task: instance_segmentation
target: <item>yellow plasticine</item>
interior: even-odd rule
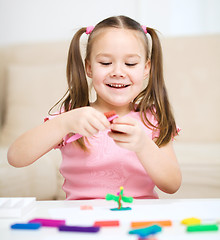
[[[197,218],[191,217],[193,218],[187,218],[182,220],[181,223],[181,224],[188,225],[194,225],[201,224],[201,220]]]

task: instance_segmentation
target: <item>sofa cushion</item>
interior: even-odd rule
[[[52,151],[42,157],[37,161],[31,165],[23,168],[15,168],[9,165],[7,161],[7,148],[1,147],[0,148],[0,197],[35,197],[39,200],[47,200],[64,199],[65,195],[62,189],[63,180],[58,170],[60,164],[61,158],[59,151]]]
[[[174,146],[175,150],[180,166],[182,173],[182,185],[176,193],[172,195],[163,193],[159,189],[158,191],[160,198],[220,198],[220,143],[186,143],[174,142]]]
[[[4,145],[8,145],[18,136],[27,130],[43,122],[44,117],[48,114],[48,110],[63,96],[66,90],[65,64],[46,65],[10,65],[7,70],[7,92],[5,124],[2,130],[1,139],[1,143]]]

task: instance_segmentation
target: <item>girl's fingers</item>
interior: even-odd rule
[[[134,126],[122,124],[112,124],[111,126],[111,130],[116,133],[118,132],[121,133],[132,134],[134,127]]]
[[[137,124],[136,120],[132,118],[128,117],[121,117],[123,118],[114,119],[112,126],[111,124],[111,129],[112,131],[124,133],[131,134],[133,133],[134,129]]]
[[[91,136],[98,133],[100,131],[102,131],[106,129],[106,128],[110,128],[110,124],[108,120],[107,119],[104,114],[97,112],[93,112],[95,113],[91,114],[85,127],[84,126],[85,132],[84,136]]]
[[[98,133],[98,130],[92,127],[93,126],[89,126],[84,129],[84,133],[82,135],[86,137],[90,137]]]
[[[97,115],[98,119],[103,125],[105,128],[106,130],[106,128],[110,128],[110,123],[106,117],[103,113],[99,113],[99,115]]]
[[[121,142],[125,143],[129,142],[129,138],[128,134],[117,132],[113,132],[111,131],[107,134],[116,142]]]
[[[113,125],[114,123],[117,124],[115,123],[120,124],[131,125],[135,125],[137,122],[137,120],[131,117],[117,117],[119,118],[115,118],[113,121]]]
[[[95,129],[98,131],[98,130],[102,131],[105,130],[106,127],[105,126],[103,122],[99,119],[95,117],[93,119],[92,117],[89,121],[89,124]]]

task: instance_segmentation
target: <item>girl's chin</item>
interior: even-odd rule
[[[123,101],[119,99],[118,100],[116,99],[113,101],[105,101],[106,105],[108,105],[112,107],[117,107],[115,108],[120,107],[129,107],[131,102],[131,100],[127,101]]]
[[[101,96],[100,94],[96,102],[99,104],[108,105],[111,107],[113,106],[118,107],[125,107],[130,105],[130,104],[136,96],[137,95],[133,96],[128,97],[128,96],[121,94],[123,95],[114,95],[102,94]]]

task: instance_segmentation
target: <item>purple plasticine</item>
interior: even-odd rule
[[[86,232],[95,233],[99,231],[100,229],[100,227],[96,227],[92,226],[90,227],[76,226],[72,226],[62,225],[64,226],[59,226],[59,231],[63,231],[78,232]]]

